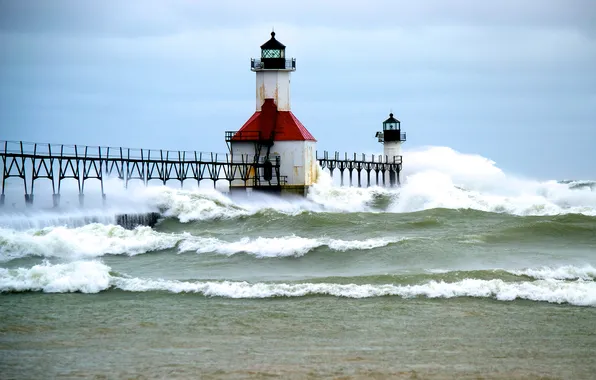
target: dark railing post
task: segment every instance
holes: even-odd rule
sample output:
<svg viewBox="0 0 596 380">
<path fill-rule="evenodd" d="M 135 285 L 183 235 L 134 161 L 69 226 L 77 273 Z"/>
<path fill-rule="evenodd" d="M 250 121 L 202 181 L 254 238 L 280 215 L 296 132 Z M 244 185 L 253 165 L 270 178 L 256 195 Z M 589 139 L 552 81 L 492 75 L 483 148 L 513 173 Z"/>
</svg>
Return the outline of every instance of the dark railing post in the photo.
<svg viewBox="0 0 596 380">
<path fill-rule="evenodd" d="M 79 193 L 78 197 L 79 199 L 79 205 L 82 206 L 84 205 L 84 195 L 83 191 L 84 177 L 84 172 L 82 177 L 80 167 L 80 162 L 78 154 L 78 147 L 75 143 L 74 147 L 75 151 L 76 171 L 76 175 L 78 183 Z"/>
<path fill-rule="evenodd" d="M 0 196 L 0 206 L 3 206 L 5 203 L 5 184 L 7 177 L 8 172 L 6 167 L 7 163 L 8 156 L 7 155 L 7 148 L 8 142 L 4 140 L 4 154 L 2 158 L 3 163 L 3 167 L 2 186 Z"/>
</svg>

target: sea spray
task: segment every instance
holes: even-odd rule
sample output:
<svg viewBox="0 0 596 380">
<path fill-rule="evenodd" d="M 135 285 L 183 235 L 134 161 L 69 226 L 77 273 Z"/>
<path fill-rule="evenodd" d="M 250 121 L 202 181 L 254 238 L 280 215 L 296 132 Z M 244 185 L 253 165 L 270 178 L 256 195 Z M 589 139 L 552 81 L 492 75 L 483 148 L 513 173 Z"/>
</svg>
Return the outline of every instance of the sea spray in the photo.
<svg viewBox="0 0 596 380">
<path fill-rule="evenodd" d="M 208 188 L 181 189 L 164 186 L 132 186 L 127 190 L 121 188 L 116 191 L 115 180 L 111 180 L 110 185 L 112 189 L 104 210 L 69 207 L 63 210 L 49 211 L 18 209 L 0 210 L 0 226 L 11 228 L 37 228 L 53 225 L 79 226 L 90 222 L 111 223 L 116 214 L 159 211 L 164 217 L 175 218 L 184 223 L 200 221 L 249 217 L 267 210 L 288 215 L 313 212 L 337 213 L 372 212 L 407 213 L 439 208 L 466 209 L 526 216 L 568 214 L 596 215 L 596 192 L 590 184 L 594 181 L 539 181 L 521 178 L 505 173 L 490 160 L 481 156 L 461 153 L 447 147 L 428 147 L 404 152 L 404 170 L 402 174 L 402 186 L 398 188 L 368 187 L 337 187 L 327 172 L 319 168 L 318 182 L 311 187 L 306 198 L 281 198 L 269 195 L 256 194 L 245 199 L 234 199 L 216 190 Z"/>
<path fill-rule="evenodd" d="M 325 212 L 369 212 L 373 211 L 372 204 L 376 196 L 389 194 L 391 190 L 376 186 L 366 188 L 350 187 L 339 187 L 334 185 L 331 176 L 326 172 L 319 168 L 318 181 L 309 190 L 306 198 L 314 203 L 321 206 Z"/>
<path fill-rule="evenodd" d="M 403 153 L 409 165 L 404 165 L 404 177 L 403 186 L 399 190 L 399 198 L 387 211 L 398 212 L 411 212 L 437 208 L 470 209 L 491 212 L 502 212 L 517 215 L 550 215 L 574 213 L 589 215 L 596 215 L 596 192 L 588 187 L 579 187 L 554 181 L 539 181 L 521 178 L 505 173 L 495 165 L 493 161 L 478 155 L 460 153 L 447 147 L 429 147 Z"/>
<path fill-rule="evenodd" d="M 213 189 L 196 189 L 192 190 L 174 189 L 163 186 L 161 187 L 148 187 L 140 194 L 149 203 L 158 208 L 164 217 L 175 217 L 184 223 L 194 220 L 207 220 L 223 218 L 232 218 L 250 214 L 250 212 L 234 203 L 232 200 L 220 192 Z"/>
<path fill-rule="evenodd" d="M 103 209 L 91 208 L 93 209 L 43 210 L 27 210 L 7 212 L 0 213 L 0 227 L 18 230 L 37 229 L 54 226 L 79 227 L 92 223 L 111 224 L 115 224 L 119 210 L 108 208 Z"/>
</svg>

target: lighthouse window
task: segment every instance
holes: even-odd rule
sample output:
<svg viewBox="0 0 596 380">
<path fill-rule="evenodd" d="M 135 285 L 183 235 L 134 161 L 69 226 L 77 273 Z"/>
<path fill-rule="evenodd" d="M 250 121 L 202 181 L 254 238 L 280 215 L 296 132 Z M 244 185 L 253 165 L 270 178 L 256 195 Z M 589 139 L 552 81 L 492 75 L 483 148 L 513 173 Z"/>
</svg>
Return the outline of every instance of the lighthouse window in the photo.
<svg viewBox="0 0 596 380">
<path fill-rule="evenodd" d="M 283 58 L 283 54 L 282 50 L 276 49 L 263 49 L 262 52 L 262 58 Z"/>
</svg>

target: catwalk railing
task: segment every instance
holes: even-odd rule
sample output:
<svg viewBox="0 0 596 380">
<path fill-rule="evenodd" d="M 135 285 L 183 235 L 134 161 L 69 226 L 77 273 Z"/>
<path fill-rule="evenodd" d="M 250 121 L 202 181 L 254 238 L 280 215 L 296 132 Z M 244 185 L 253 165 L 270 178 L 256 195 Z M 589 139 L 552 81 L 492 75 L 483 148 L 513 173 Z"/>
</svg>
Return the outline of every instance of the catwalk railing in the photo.
<svg viewBox="0 0 596 380">
<path fill-rule="evenodd" d="M 387 186 L 386 174 L 389 174 L 388 182 L 390 186 L 397 186 L 400 182 L 400 174 L 402 166 L 402 156 L 370 155 L 363 154 L 359 155 L 355 153 L 350 157 L 346 152 L 342 156 L 338 151 L 331 155 L 327 151 L 323 151 L 321 156 L 317 151 L 317 160 L 322 169 L 328 169 L 332 178 L 335 170 L 340 171 L 340 184 L 344 187 L 344 172 L 347 171 L 349 176 L 349 186 L 353 186 L 353 175 L 356 174 L 357 182 L 357 187 L 362 187 L 362 171 L 366 173 L 367 186 L 371 186 L 371 171 L 375 174 L 376 185 L 380 185 Z"/>
<path fill-rule="evenodd" d="M 12 177 L 20 178 L 23 182 L 26 203 L 33 203 L 34 189 L 37 179 L 47 179 L 51 181 L 54 205 L 59 205 L 61 185 L 64 180 L 73 179 L 77 184 L 80 202 L 83 201 L 85 182 L 91 179 L 99 180 L 102 196 L 105 200 L 104 179 L 112 176 L 121 179 L 127 187 L 130 180 L 139 180 L 146 184 L 153 180 L 158 180 L 164 184 L 170 180 L 178 180 L 182 187 L 185 180 L 195 180 L 199 186 L 202 180 L 211 180 L 215 188 L 217 181 L 228 181 L 230 185 L 252 187 L 282 186 L 286 179 L 279 174 L 280 161 L 278 156 L 272 159 L 247 155 L 236 155 L 206 152 L 139 149 L 72 145 L 30 143 L 18 141 L 0 141 L 0 158 L 2 162 L 2 185 L 0 199 L 0 204 L 4 204 L 6 184 L 7 180 Z"/>
</svg>

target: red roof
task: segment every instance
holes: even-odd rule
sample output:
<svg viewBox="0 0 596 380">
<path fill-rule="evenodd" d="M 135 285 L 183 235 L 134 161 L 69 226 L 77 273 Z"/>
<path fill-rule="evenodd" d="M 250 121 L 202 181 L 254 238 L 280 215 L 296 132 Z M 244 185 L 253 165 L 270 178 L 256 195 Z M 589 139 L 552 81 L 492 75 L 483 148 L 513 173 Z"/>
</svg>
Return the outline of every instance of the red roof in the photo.
<svg viewBox="0 0 596 380">
<path fill-rule="evenodd" d="M 312 135 L 297 118 L 291 111 L 278 111 L 273 99 L 265 99 L 263 106 L 261 111 L 256 111 L 234 136 L 231 141 L 254 140 L 258 135 L 262 139 L 268 139 L 273 134 L 273 141 L 317 141 Z"/>
</svg>

